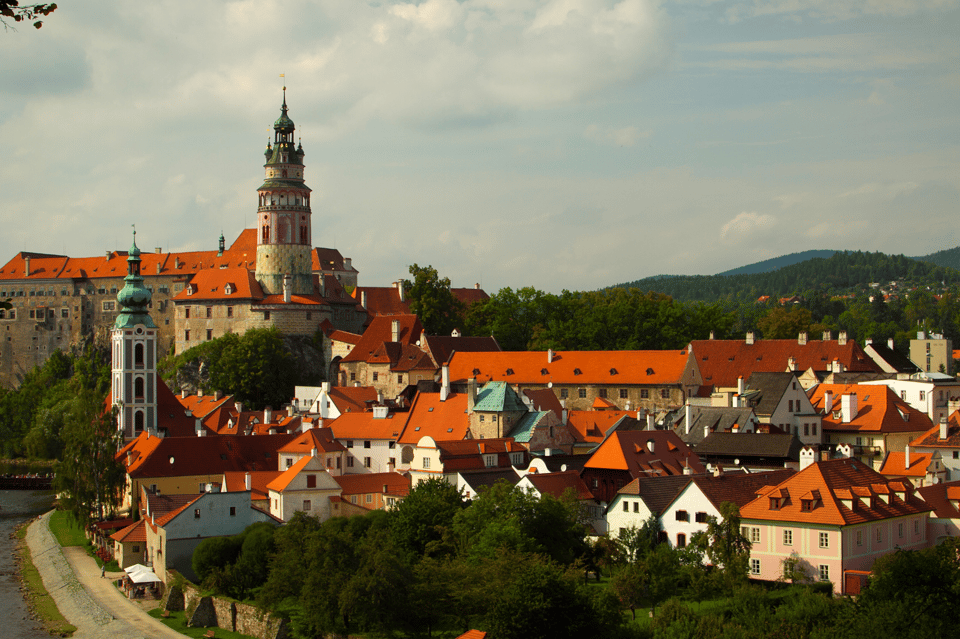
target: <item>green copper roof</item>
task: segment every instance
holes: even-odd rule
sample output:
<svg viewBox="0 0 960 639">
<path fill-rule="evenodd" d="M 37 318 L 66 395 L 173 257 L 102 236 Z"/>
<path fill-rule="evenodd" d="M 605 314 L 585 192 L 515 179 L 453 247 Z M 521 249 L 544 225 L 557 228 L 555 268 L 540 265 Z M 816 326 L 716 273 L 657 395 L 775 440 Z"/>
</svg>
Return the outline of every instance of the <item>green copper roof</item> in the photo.
<svg viewBox="0 0 960 639">
<path fill-rule="evenodd" d="M 478 393 L 477 399 L 473 411 L 486 412 L 524 411 L 528 410 L 517 394 L 505 381 L 489 381 Z"/>
<path fill-rule="evenodd" d="M 140 251 L 136 245 L 134 232 L 134 240 L 128 256 L 128 274 L 125 278 L 125 284 L 118 294 L 117 299 L 122 308 L 115 321 L 115 328 L 131 328 L 139 324 L 143 325 L 148 328 L 156 328 L 147 308 L 152 298 L 152 293 L 143 286 L 143 279 L 140 273 Z"/>
<path fill-rule="evenodd" d="M 514 428 L 509 434 L 518 443 L 529 443 L 537 426 L 550 413 L 547 411 L 535 411 L 530 412 L 523 416 Z"/>
</svg>

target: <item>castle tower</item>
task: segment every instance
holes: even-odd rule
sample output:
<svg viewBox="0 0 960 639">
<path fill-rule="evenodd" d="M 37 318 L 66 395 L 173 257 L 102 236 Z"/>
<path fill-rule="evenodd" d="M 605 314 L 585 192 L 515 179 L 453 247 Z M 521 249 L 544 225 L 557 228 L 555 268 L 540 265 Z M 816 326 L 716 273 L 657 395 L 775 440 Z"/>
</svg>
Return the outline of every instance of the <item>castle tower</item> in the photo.
<svg viewBox="0 0 960 639">
<path fill-rule="evenodd" d="M 291 291 L 296 294 L 313 294 L 310 194 L 311 190 L 304 184 L 303 145 L 294 145 L 294 122 L 288 117 L 284 86 L 284 96 L 280 117 L 274 124 L 274 141 L 266 148 L 265 181 L 258 191 L 259 200 L 258 215 L 258 240 L 256 262 L 256 277 L 266 294 L 283 294 L 285 276 L 289 276 Z"/>
<path fill-rule="evenodd" d="M 156 435 L 157 429 L 156 349 L 158 329 L 147 310 L 152 298 L 151 292 L 144 287 L 140 269 L 140 251 L 136 245 L 134 232 L 134 240 L 127 259 L 128 271 L 123 289 L 118 293 L 117 300 L 122 308 L 118 315 L 111 333 L 112 355 L 112 406 L 119 406 L 119 428 L 126 439 L 137 437 L 145 429 Z"/>
</svg>

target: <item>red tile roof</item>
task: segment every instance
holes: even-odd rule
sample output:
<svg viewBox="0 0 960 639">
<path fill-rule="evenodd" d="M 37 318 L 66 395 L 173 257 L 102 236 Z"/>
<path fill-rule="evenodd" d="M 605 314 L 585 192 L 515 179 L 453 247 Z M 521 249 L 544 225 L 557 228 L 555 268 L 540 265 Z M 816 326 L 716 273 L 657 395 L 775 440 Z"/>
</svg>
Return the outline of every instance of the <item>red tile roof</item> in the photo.
<svg viewBox="0 0 960 639">
<path fill-rule="evenodd" d="M 369 403 L 377 402 L 378 396 L 376 388 L 372 387 L 331 387 L 329 393 L 330 399 L 341 414 L 349 412 L 362 412 L 366 410 Z"/>
<path fill-rule="evenodd" d="M 625 416 L 631 416 L 636 413 L 624 411 L 585 411 L 569 410 L 568 415 L 568 423 L 577 443 L 602 443 L 608 429 Z"/>
<path fill-rule="evenodd" d="M 450 359 L 450 381 L 462 383 L 474 375 L 481 384 L 491 380 L 507 382 L 513 384 L 609 384 L 646 384 L 657 385 L 679 384 L 688 360 L 687 351 L 564 351 L 553 353 L 553 362 L 548 362 L 548 353 L 536 351 L 508 352 L 454 353 Z"/>
<path fill-rule="evenodd" d="M 833 432 L 863 432 L 892 433 L 928 431 L 932 425 L 930 418 L 924 413 L 915 409 L 897 395 L 892 389 L 885 385 L 821 384 L 812 389 L 810 400 L 817 412 L 823 413 L 825 408 L 825 392 L 832 392 L 832 407 L 829 414 L 824 414 L 822 418 L 823 430 Z M 857 415 L 852 421 L 844 423 L 841 411 L 842 396 L 852 394 L 857 396 Z"/>
<path fill-rule="evenodd" d="M 268 470 L 277 469 L 279 448 L 293 440 L 296 435 L 286 435 L 185 437 L 147 437 L 145 432 L 125 446 L 118 454 L 118 458 L 125 464 L 128 474 L 133 478 L 169 477 L 192 475 L 222 475 L 229 471 Z"/>
<path fill-rule="evenodd" d="M 422 437 L 429 436 L 437 441 L 460 440 L 465 438 L 468 430 L 467 395 L 463 393 L 449 395 L 445 401 L 440 401 L 440 393 L 418 393 L 414 400 L 398 443 L 416 445 Z"/>
<path fill-rule="evenodd" d="M 949 416 L 947 427 L 947 436 L 944 440 L 940 438 L 940 424 L 935 425 L 926 432 L 915 439 L 910 443 L 911 446 L 953 448 L 960 448 L 960 412 L 956 411 Z"/>
<path fill-rule="evenodd" d="M 756 499 L 741 508 L 742 519 L 782 521 L 841 526 L 923 513 L 933 509 L 916 496 L 909 481 L 892 481 L 855 459 L 837 459 L 814 463 L 779 484 L 761 489 Z M 780 498 L 779 509 L 771 509 L 771 497 Z M 844 503 L 845 499 L 853 508 Z M 804 502 L 810 505 L 806 509 Z"/>
<path fill-rule="evenodd" d="M 203 419 L 220 406 L 232 406 L 234 401 L 232 395 L 223 396 L 218 399 L 212 394 L 205 395 L 189 395 L 185 398 L 180 395 L 174 395 L 183 408 L 192 412 L 192 417 Z"/>
<path fill-rule="evenodd" d="M 314 448 L 319 452 L 342 452 L 346 450 L 340 443 L 336 441 L 333 431 L 329 428 L 311 428 L 298 436 L 290 442 L 280 448 L 278 452 L 282 453 L 304 455 L 309 456 Z"/>
<path fill-rule="evenodd" d="M 576 470 L 543 474 L 531 473 L 524 477 L 542 494 L 548 494 L 557 499 L 561 499 L 568 490 L 572 490 L 578 500 L 594 499 L 593 495 Z"/>
<path fill-rule="evenodd" d="M 301 458 L 274 480 L 268 483 L 266 487 L 268 491 L 283 492 L 289 484 L 312 460 L 316 460 L 316 458 L 308 455 Z"/>
<path fill-rule="evenodd" d="M 704 473 L 705 469 L 699 459 L 679 437 L 671 431 L 615 431 L 599 447 L 585 464 L 585 468 L 620 470 L 628 471 L 632 477 L 658 475 L 679 475 L 684 473 L 684 469 L 689 467 L 693 473 Z"/>
<path fill-rule="evenodd" d="M 251 481 L 251 501 L 258 500 L 262 500 L 267 498 L 267 485 L 282 474 L 283 471 L 275 470 L 269 471 L 250 471 Z M 244 492 L 246 489 L 246 478 L 247 472 L 241 471 L 229 471 L 224 473 L 224 492 Z"/>
<path fill-rule="evenodd" d="M 882 475 L 900 477 L 916 477 L 923 478 L 926 474 L 927 467 L 931 464 L 933 453 L 921 453 L 911 449 L 910 456 L 910 466 L 906 467 L 906 456 L 904 451 L 892 451 L 888 452 L 879 471 Z"/>
<path fill-rule="evenodd" d="M 934 515 L 940 519 L 960 519 L 960 481 L 953 481 L 940 484 L 935 484 L 918 488 L 917 492 L 928 505 L 934 509 Z"/>
<path fill-rule="evenodd" d="M 348 474 L 333 477 L 342 488 L 342 495 L 380 493 L 394 495 L 406 495 L 410 488 L 410 477 L 396 472 L 380 473 Z M 386 485 L 386 491 L 383 490 Z"/>
<path fill-rule="evenodd" d="M 881 372 L 879 368 L 854 340 L 849 340 L 841 346 L 838 340 L 808 340 L 805 345 L 800 345 L 796 339 L 788 340 L 757 340 L 752 344 L 747 344 L 745 340 L 698 340 L 691 342 L 691 348 L 703 379 L 704 384 L 727 388 L 736 387 L 738 377 L 748 378 L 753 372 L 782 372 L 787 370 L 789 357 L 795 358 L 797 371 L 813 370 L 819 372 L 827 371 L 834 360 L 838 360 L 848 371 L 863 372 Z"/>
<path fill-rule="evenodd" d="M 351 439 L 364 439 L 397 440 L 402 432 L 406 422 L 406 415 L 390 412 L 386 418 L 375 418 L 373 412 L 348 412 L 328 423 L 328 425 L 338 440 Z"/>
<path fill-rule="evenodd" d="M 264 294 L 253 272 L 244 268 L 228 268 L 226 269 L 207 269 L 196 274 L 187 287 L 173 298 L 177 301 L 235 300 L 240 301 L 261 300 Z"/>
<path fill-rule="evenodd" d="M 110 539 L 121 543 L 142 542 L 146 542 L 146 537 L 145 520 L 142 519 L 110 535 Z"/>
<path fill-rule="evenodd" d="M 398 322 L 398 336 L 396 341 L 403 344 L 415 344 L 422 334 L 422 327 L 416 315 L 397 315 L 389 316 L 375 317 L 362 335 L 360 340 L 346 357 L 340 362 L 366 361 L 378 350 L 383 343 L 393 341 L 393 321 Z"/>
</svg>

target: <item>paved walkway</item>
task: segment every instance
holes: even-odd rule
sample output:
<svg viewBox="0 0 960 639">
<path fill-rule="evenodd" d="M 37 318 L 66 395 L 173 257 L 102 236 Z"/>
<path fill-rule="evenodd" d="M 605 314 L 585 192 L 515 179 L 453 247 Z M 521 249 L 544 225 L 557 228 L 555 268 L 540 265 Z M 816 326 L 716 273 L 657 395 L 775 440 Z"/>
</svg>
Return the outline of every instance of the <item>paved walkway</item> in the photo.
<svg viewBox="0 0 960 639">
<path fill-rule="evenodd" d="M 33 561 L 43 579 L 45 587 L 55 601 L 61 613 L 78 631 L 73 635 L 74 639 L 130 639 L 134 638 L 169 639 L 183 639 L 183 635 L 172 630 L 146 613 L 146 608 L 126 598 L 115 586 L 111 579 L 100 578 L 100 570 L 95 561 L 80 547 L 61 548 L 49 528 L 50 513 L 46 513 L 30 524 L 25 538 L 31 552 Z M 108 577 L 120 577 L 124 573 L 107 573 Z"/>
</svg>

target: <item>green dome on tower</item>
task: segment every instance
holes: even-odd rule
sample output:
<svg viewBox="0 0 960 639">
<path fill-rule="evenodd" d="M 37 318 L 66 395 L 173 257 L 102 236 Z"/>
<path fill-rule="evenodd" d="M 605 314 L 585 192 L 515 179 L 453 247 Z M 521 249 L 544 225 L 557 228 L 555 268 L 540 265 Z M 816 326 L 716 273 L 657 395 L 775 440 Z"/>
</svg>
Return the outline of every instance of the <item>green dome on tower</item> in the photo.
<svg viewBox="0 0 960 639">
<path fill-rule="evenodd" d="M 143 279 L 140 271 L 141 253 L 135 242 L 135 229 L 133 243 L 128 255 L 128 273 L 125 279 L 125 284 L 118 294 L 117 299 L 122 308 L 115 322 L 115 328 L 131 328 L 139 324 L 143 325 L 148 328 L 157 328 L 148 312 L 148 306 L 152 299 L 152 293 L 143 286 Z"/>
</svg>

